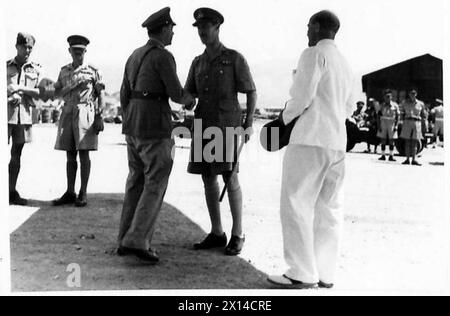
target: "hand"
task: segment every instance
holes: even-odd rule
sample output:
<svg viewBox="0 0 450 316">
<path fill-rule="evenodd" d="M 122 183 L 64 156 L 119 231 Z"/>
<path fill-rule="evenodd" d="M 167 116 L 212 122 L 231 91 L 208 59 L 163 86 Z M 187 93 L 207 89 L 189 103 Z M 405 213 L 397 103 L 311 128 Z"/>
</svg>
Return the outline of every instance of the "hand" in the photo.
<svg viewBox="0 0 450 316">
<path fill-rule="evenodd" d="M 279 122 L 283 125 L 285 125 L 283 117 L 283 111 L 282 111 L 279 116 L 278 118 Z"/>
<path fill-rule="evenodd" d="M 12 84 L 8 85 L 8 91 L 11 93 L 15 93 L 20 92 L 20 87 L 21 89 L 20 85 L 15 84 Z"/>
<path fill-rule="evenodd" d="M 15 93 L 8 98 L 8 103 L 14 106 L 18 106 L 20 103 L 22 99 L 22 97 L 17 93 Z"/>
<path fill-rule="evenodd" d="M 189 104 L 184 105 L 185 109 L 190 111 L 196 106 L 196 102 L 194 98 Z"/>
<path fill-rule="evenodd" d="M 254 133 L 253 127 L 253 123 L 249 121 L 247 121 L 243 124 L 244 134 L 244 138 L 245 143 L 247 143 L 249 142 L 251 138 Z"/>
</svg>

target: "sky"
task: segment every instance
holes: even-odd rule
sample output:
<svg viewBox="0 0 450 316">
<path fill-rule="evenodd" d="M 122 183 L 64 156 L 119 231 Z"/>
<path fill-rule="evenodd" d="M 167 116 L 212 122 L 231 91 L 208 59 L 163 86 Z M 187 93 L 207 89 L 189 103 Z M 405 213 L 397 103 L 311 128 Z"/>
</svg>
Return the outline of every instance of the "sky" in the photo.
<svg viewBox="0 0 450 316">
<path fill-rule="evenodd" d="M 444 36 L 445 0 L 379 0 L 375 1 L 359 0 L 230 0 L 226 1 L 184 0 L 122 0 L 116 1 L 94 0 L 67 0 L 63 1 L 45 0 L 25 0 L 21 1 L 2 1 L 4 36 L 1 44 L 8 59 L 15 56 L 15 39 L 19 31 L 32 33 L 38 40 L 31 58 L 44 66 L 48 77 L 56 79 L 60 68 L 71 61 L 66 40 L 69 35 L 80 34 L 87 36 L 92 42 L 88 49 L 87 60 L 101 70 L 109 93 L 119 92 L 125 62 L 134 49 L 145 44 L 148 39 L 146 32 L 140 25 L 153 12 L 170 5 L 173 20 L 177 23 L 173 44 L 167 47 L 176 57 L 180 79 L 183 85 L 193 58 L 202 53 L 204 49 L 192 24 L 195 9 L 206 6 L 219 10 L 226 17 L 220 36 L 224 45 L 242 53 L 249 63 L 258 91 L 259 107 L 281 107 L 289 97 L 292 69 L 296 68 L 301 53 L 307 46 L 307 26 L 310 16 L 323 9 L 330 9 L 339 16 L 342 26 L 336 40 L 339 48 L 347 58 L 358 77 L 371 72 L 420 55 L 428 53 L 444 59 Z"/>
</svg>

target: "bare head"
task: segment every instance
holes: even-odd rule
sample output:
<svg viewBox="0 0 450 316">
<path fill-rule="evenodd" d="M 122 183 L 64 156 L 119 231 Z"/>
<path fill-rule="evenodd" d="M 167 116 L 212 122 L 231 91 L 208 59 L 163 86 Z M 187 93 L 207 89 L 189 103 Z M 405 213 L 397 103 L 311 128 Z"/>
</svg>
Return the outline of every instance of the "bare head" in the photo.
<svg viewBox="0 0 450 316">
<path fill-rule="evenodd" d="M 316 45 L 320 41 L 324 39 L 330 39 L 334 40 L 336 35 L 340 28 L 340 22 L 338 18 L 335 14 L 330 11 L 325 10 L 317 13 L 312 16 L 309 22 L 308 27 L 308 32 L 309 46 L 312 47 Z"/>
</svg>

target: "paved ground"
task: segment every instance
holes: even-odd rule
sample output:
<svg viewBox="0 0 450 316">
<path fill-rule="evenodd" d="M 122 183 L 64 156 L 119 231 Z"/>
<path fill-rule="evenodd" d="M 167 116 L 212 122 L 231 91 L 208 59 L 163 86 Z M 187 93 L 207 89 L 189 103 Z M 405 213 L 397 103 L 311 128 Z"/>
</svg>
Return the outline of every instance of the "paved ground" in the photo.
<svg viewBox="0 0 450 316">
<path fill-rule="evenodd" d="M 49 201 L 61 195 L 65 189 L 65 153 L 52 150 L 56 134 L 55 126 L 48 125 L 35 128 L 35 142 L 25 148 L 22 175 L 19 182 L 20 193 L 34 201 L 29 208 L 9 207 L 13 224 L 11 228 L 12 284 L 13 291 L 71 290 L 66 286 L 67 266 L 72 263 L 80 264 L 82 272 L 82 290 L 169 289 L 271 289 L 265 281 L 267 274 L 284 272 L 281 232 L 278 210 L 282 153 L 269 154 L 260 149 L 256 137 L 243 153 L 241 179 L 244 192 L 245 224 L 247 236 L 246 249 L 239 258 L 226 258 L 217 252 L 196 253 L 190 250 L 191 244 L 199 240 L 210 228 L 200 178 L 186 173 L 189 140 L 177 140 L 178 149 L 170 186 L 155 238 L 155 244 L 164 260 L 159 267 L 147 267 L 139 265 L 131 259 L 120 259 L 113 254 L 127 170 L 126 149 L 120 127 L 109 125 L 101 138 L 101 150 L 92 155 L 93 165 L 90 188 L 90 206 L 84 209 L 50 207 Z M 336 291 L 342 293 L 374 291 L 385 293 L 409 292 L 413 293 L 442 291 L 445 286 L 448 257 L 448 238 L 444 234 L 448 211 L 444 206 L 445 186 L 444 152 L 442 148 L 426 150 L 421 158 L 424 167 L 403 166 L 399 163 L 378 163 L 378 156 L 359 153 L 365 148 L 360 144 L 353 153 L 348 154 L 348 174 L 346 186 L 346 223 L 342 254 Z M 226 202 L 223 206 L 224 224 L 231 230 L 229 206 Z"/>
</svg>

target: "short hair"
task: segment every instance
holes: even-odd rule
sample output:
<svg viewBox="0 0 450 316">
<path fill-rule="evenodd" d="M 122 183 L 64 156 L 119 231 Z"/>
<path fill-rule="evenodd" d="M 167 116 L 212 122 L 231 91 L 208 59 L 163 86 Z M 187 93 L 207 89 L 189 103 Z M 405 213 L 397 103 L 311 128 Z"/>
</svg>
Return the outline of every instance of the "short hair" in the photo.
<svg viewBox="0 0 450 316">
<path fill-rule="evenodd" d="M 326 10 L 317 13 L 312 16 L 311 21 L 313 23 L 318 23 L 320 26 L 321 30 L 328 31 L 330 31 L 336 33 L 339 31 L 340 27 L 340 23 L 339 19 L 335 14 L 330 11 Z"/>
<path fill-rule="evenodd" d="M 168 26 L 167 25 L 163 25 L 155 28 L 147 28 L 148 34 L 149 36 L 160 35 L 162 32 L 164 27 Z"/>
<path fill-rule="evenodd" d="M 385 96 L 391 94 L 392 96 L 393 93 L 391 89 L 386 89 L 383 91 L 383 95 Z"/>
</svg>

